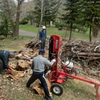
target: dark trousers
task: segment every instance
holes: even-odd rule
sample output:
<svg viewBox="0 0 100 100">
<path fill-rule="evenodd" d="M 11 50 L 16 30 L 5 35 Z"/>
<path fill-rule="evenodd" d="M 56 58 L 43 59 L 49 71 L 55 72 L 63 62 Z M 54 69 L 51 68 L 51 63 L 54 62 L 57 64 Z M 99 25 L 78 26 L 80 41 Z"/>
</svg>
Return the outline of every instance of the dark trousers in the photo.
<svg viewBox="0 0 100 100">
<path fill-rule="evenodd" d="M 45 39 L 41 40 L 41 49 L 44 49 L 45 47 Z"/>
<path fill-rule="evenodd" d="M 3 63 L 1 59 L 0 60 L 0 75 L 3 71 Z"/>
<path fill-rule="evenodd" d="M 41 82 L 42 86 L 44 89 L 45 95 L 47 99 L 51 98 L 51 95 L 50 97 L 47 85 L 46 80 L 44 76 L 44 72 L 33 72 L 32 76 L 31 76 L 26 85 L 26 87 L 28 87 L 29 88 L 32 83 L 37 79 L 39 79 Z"/>
</svg>

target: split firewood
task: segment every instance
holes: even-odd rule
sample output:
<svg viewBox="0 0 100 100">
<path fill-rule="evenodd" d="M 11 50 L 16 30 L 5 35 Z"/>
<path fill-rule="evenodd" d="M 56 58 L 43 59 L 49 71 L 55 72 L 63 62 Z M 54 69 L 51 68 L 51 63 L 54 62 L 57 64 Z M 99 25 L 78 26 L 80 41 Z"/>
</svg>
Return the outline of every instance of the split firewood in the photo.
<svg viewBox="0 0 100 100">
<path fill-rule="evenodd" d="M 33 100 L 37 100 L 35 99 L 30 99 Z"/>
<path fill-rule="evenodd" d="M 9 66 L 11 69 L 16 69 L 17 67 L 17 65 L 13 63 L 10 63 Z"/>
<path fill-rule="evenodd" d="M 40 95 L 44 94 L 43 93 L 43 88 L 39 85 L 36 86 L 32 88 Z"/>
<path fill-rule="evenodd" d="M 19 54 L 15 56 L 17 57 L 15 58 L 20 58 L 24 55 L 21 54 Z"/>
<path fill-rule="evenodd" d="M 17 79 L 21 78 L 25 76 L 25 72 L 19 71 L 15 72 L 17 71 L 12 71 L 11 74 L 6 75 L 6 77 L 16 80 L 19 80 Z"/>
<path fill-rule="evenodd" d="M 31 56 L 31 57 L 35 57 L 39 54 L 36 52 L 32 55 Z"/>
<path fill-rule="evenodd" d="M 26 61 L 22 60 L 18 60 L 17 67 L 17 69 L 22 68 L 22 69 L 26 69 L 30 67 L 28 63 Z"/>
<path fill-rule="evenodd" d="M 0 87 L 1 90 L 3 88 L 1 87 Z"/>
<path fill-rule="evenodd" d="M 18 78 L 12 75 L 7 75 L 6 77 L 14 80 L 18 80 Z"/>
<path fill-rule="evenodd" d="M 24 55 L 27 59 L 31 59 L 31 57 L 29 57 L 29 56 L 24 54 L 23 57 Z"/>
<path fill-rule="evenodd" d="M 26 62 L 30 65 L 32 65 L 32 61 L 28 62 L 30 61 Z"/>
<path fill-rule="evenodd" d="M 39 82 L 35 82 L 38 83 L 40 83 L 32 87 L 39 95 L 43 95 L 44 94 L 44 90 L 42 86 L 39 84 L 41 84 L 38 80 L 35 80 Z M 46 80 L 49 92 L 52 97 L 52 93 L 50 92 L 51 86 L 51 84 L 47 78 L 46 79 Z M 34 82 L 33 84 L 35 84 Z"/>
</svg>

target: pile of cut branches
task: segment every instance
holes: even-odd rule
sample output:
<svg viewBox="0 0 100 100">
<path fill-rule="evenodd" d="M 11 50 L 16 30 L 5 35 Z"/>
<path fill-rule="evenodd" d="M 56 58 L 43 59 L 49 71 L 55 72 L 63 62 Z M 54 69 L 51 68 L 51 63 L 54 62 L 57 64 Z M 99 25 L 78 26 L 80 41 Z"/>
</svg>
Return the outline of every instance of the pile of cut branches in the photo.
<svg viewBox="0 0 100 100">
<path fill-rule="evenodd" d="M 74 41 L 69 43 L 67 42 L 64 43 L 62 47 L 62 52 L 61 57 L 62 61 L 66 61 L 67 59 L 72 60 L 80 64 L 80 65 L 83 69 L 83 70 L 89 74 L 96 75 L 96 76 L 100 76 L 100 41 L 96 41 L 92 42 L 91 43 L 85 40 L 84 41 L 82 40 L 76 40 Z"/>
</svg>

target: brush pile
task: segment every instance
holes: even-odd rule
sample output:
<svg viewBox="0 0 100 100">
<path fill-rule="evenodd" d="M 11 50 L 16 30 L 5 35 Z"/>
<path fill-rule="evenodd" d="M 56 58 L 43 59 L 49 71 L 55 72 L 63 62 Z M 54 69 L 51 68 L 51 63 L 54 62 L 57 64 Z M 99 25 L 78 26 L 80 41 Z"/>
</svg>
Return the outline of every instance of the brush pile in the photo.
<svg viewBox="0 0 100 100">
<path fill-rule="evenodd" d="M 85 41 L 81 40 L 76 40 L 74 41 L 69 43 L 67 42 L 64 43 L 62 47 L 62 52 L 61 57 L 62 61 L 66 61 L 68 59 L 72 60 L 78 63 L 83 70 L 85 72 L 89 74 L 96 75 L 96 76 L 100 76 L 100 41 L 96 41 L 91 43 L 87 41 L 83 40 Z"/>
</svg>

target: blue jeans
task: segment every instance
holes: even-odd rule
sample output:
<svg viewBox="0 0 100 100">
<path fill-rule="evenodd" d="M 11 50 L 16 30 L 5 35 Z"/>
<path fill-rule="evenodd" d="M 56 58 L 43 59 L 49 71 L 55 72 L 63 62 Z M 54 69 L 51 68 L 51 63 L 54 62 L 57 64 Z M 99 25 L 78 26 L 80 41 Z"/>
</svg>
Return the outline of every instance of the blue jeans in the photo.
<svg viewBox="0 0 100 100">
<path fill-rule="evenodd" d="M 44 39 L 42 40 L 41 41 L 41 49 L 44 49 L 45 47 L 45 41 L 47 40 Z"/>
<path fill-rule="evenodd" d="M 3 63 L 1 59 L 0 60 L 0 75 L 2 73 L 4 68 L 3 67 Z"/>
<path fill-rule="evenodd" d="M 45 95 L 47 99 L 51 98 L 50 94 L 49 93 L 47 85 L 46 80 L 44 76 L 44 72 L 33 72 L 32 76 L 31 76 L 26 85 L 26 87 L 30 87 L 31 84 L 37 79 L 39 79 L 41 82 L 42 86 L 44 89 Z"/>
</svg>

